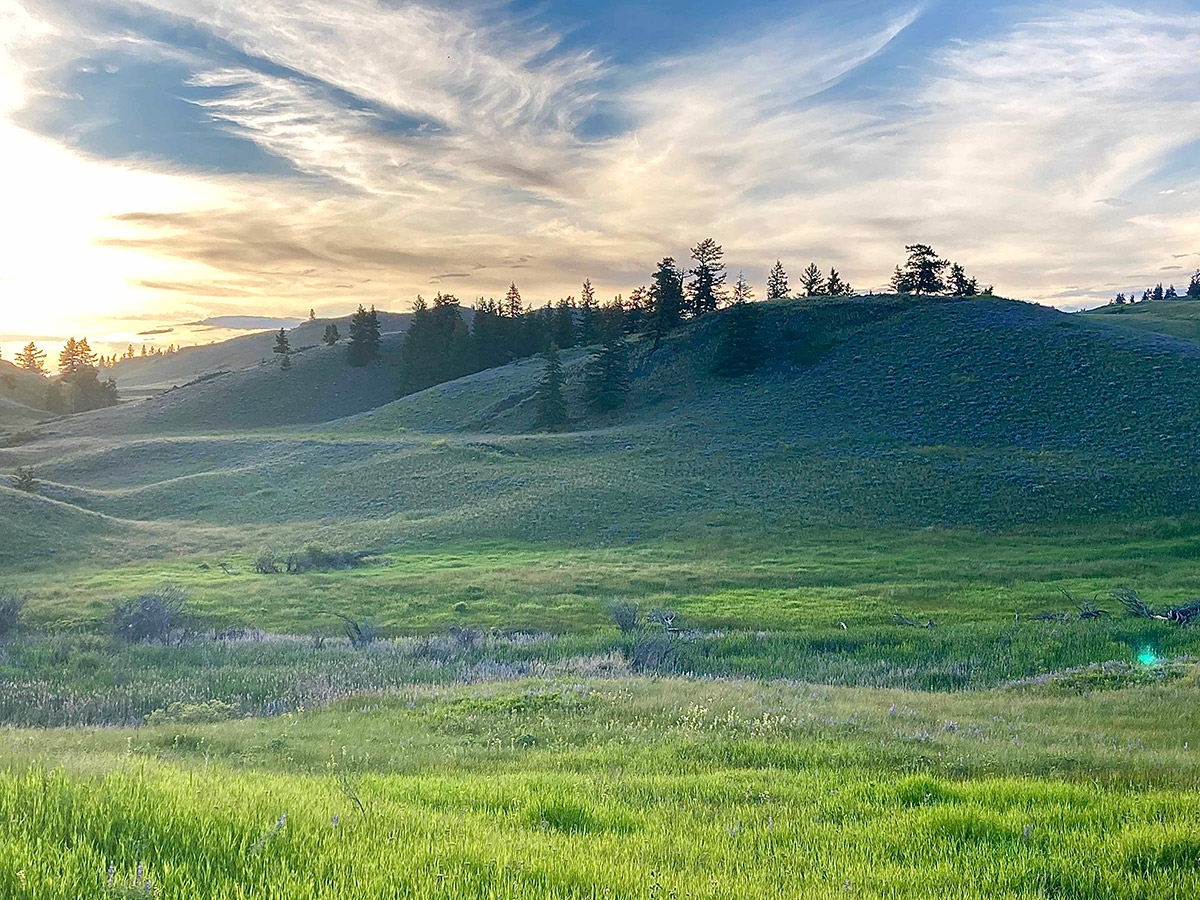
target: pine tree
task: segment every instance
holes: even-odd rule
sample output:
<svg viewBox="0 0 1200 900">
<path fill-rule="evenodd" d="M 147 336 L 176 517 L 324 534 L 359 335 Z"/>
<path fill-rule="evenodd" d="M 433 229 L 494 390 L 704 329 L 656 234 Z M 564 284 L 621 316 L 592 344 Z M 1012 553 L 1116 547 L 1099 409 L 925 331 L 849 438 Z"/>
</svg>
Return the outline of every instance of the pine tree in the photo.
<svg viewBox="0 0 1200 900">
<path fill-rule="evenodd" d="M 97 356 L 91 350 L 86 337 L 79 339 L 76 345 L 76 366 L 78 370 L 96 368 L 97 362 Z"/>
<path fill-rule="evenodd" d="M 335 345 L 340 339 L 340 333 L 336 323 L 329 323 L 325 328 L 322 340 L 326 345 L 331 346 Z"/>
<path fill-rule="evenodd" d="M 458 299 L 451 295 L 439 293 L 430 309 L 420 297 L 414 307 L 414 314 L 401 349 L 399 389 L 402 396 L 463 376 L 474 369 L 471 350 L 471 335 L 462 317 Z"/>
<path fill-rule="evenodd" d="M 35 343 L 30 342 L 16 355 L 16 364 L 24 370 L 43 375 L 47 374 L 44 364 L 46 354 L 37 347 Z"/>
<path fill-rule="evenodd" d="M 805 297 L 812 297 L 820 295 L 824 292 L 826 286 L 824 277 L 816 263 L 812 262 L 804 271 L 801 276 L 801 285 L 805 293 Z"/>
<path fill-rule="evenodd" d="M 1114 306 L 1115 305 L 1125 305 L 1127 301 L 1124 292 L 1119 292 L 1112 302 Z"/>
<path fill-rule="evenodd" d="M 1155 286 L 1152 295 L 1152 300 L 1157 301 L 1162 301 L 1164 298 L 1164 292 L 1163 285 L 1160 283 Z"/>
<path fill-rule="evenodd" d="M 559 300 L 555 310 L 553 332 L 553 340 L 560 348 L 565 349 L 575 346 L 576 342 L 575 310 L 575 302 L 573 296 Z"/>
<path fill-rule="evenodd" d="M 563 393 L 564 377 L 557 346 L 552 343 L 544 354 L 544 369 L 535 397 L 536 420 L 535 427 L 540 430 L 557 431 L 563 429 L 568 423 L 567 409 Z"/>
<path fill-rule="evenodd" d="M 79 367 L 77 347 L 77 342 L 74 337 L 70 337 L 60 352 L 59 357 L 58 370 L 60 375 L 64 377 L 68 377 L 76 372 Z"/>
<path fill-rule="evenodd" d="M 350 339 L 347 352 L 349 364 L 355 367 L 364 367 L 379 359 L 380 338 L 379 320 L 373 305 L 369 312 L 361 304 L 351 318 L 350 327 Z"/>
<path fill-rule="evenodd" d="M 1200 270 L 1198 270 L 1191 278 L 1186 295 L 1189 299 L 1196 300 L 1200 300 Z"/>
<path fill-rule="evenodd" d="M 649 289 L 645 286 L 639 286 L 631 292 L 626 308 L 624 318 L 624 333 L 634 333 L 640 331 L 644 325 L 646 316 L 651 303 Z"/>
<path fill-rule="evenodd" d="M 519 318 L 523 312 L 522 299 L 518 288 L 514 282 L 511 283 L 502 306 L 502 314 L 510 318 L 515 319 Z"/>
<path fill-rule="evenodd" d="M 711 238 L 706 238 L 690 251 L 695 264 L 691 271 L 692 279 L 689 285 L 689 310 L 693 316 L 701 316 L 717 310 L 724 298 L 725 267 L 723 261 L 723 249 Z"/>
<path fill-rule="evenodd" d="M 273 352 L 281 356 L 281 369 L 285 370 L 289 370 L 291 366 L 290 361 L 291 350 L 287 334 L 285 329 L 281 327 L 276 336 Z"/>
<path fill-rule="evenodd" d="M 1175 287 L 1172 283 L 1167 289 L 1164 295 L 1164 300 L 1173 300 L 1178 299 L 1178 294 Z"/>
<path fill-rule="evenodd" d="M 316 318 L 315 309 L 310 308 L 309 313 L 309 321 L 314 321 Z"/>
<path fill-rule="evenodd" d="M 900 293 L 911 293 L 919 295 L 936 295 L 946 293 L 947 285 L 943 274 L 949 265 L 949 261 L 940 258 L 930 246 L 922 244 L 905 245 L 908 256 L 903 268 L 897 266 L 896 275 L 893 279 L 893 287 Z"/>
<path fill-rule="evenodd" d="M 596 303 L 594 290 L 589 279 L 585 281 L 582 287 L 579 311 L 578 336 L 578 343 L 582 346 L 589 346 L 595 341 L 595 334 Z"/>
<path fill-rule="evenodd" d="M 619 334 L 610 333 L 602 346 L 594 351 L 585 368 L 585 397 L 587 405 L 598 412 L 605 412 L 617 409 L 624 403 L 629 390 L 629 367 L 627 346 Z"/>
<path fill-rule="evenodd" d="M 960 297 L 972 297 L 978 292 L 976 279 L 967 277 L 964 267 L 958 263 L 952 263 L 950 267 L 950 273 L 948 281 L 948 289 L 953 296 Z"/>
<path fill-rule="evenodd" d="M 777 260 L 768 277 L 767 284 L 767 300 L 774 300 L 789 298 L 790 288 L 787 275 L 781 261 Z"/>
<path fill-rule="evenodd" d="M 731 307 L 724 315 L 720 339 L 714 355 L 712 372 L 721 377 L 732 378 L 750 374 L 760 366 L 765 355 L 765 349 L 758 328 L 758 309 L 749 302 L 754 296 L 743 276 L 739 275 Z"/>
<path fill-rule="evenodd" d="M 652 283 L 649 293 L 649 303 L 648 316 L 650 329 L 654 335 L 654 348 L 657 349 L 665 335 L 679 326 L 682 320 L 684 302 L 683 289 L 683 274 L 678 268 L 674 259 L 666 256 L 659 264 L 652 276 Z"/>
<path fill-rule="evenodd" d="M 848 291 L 848 286 L 842 279 L 836 268 L 831 268 L 830 273 L 825 288 L 826 293 L 832 297 L 839 297 L 845 295 Z"/>
</svg>

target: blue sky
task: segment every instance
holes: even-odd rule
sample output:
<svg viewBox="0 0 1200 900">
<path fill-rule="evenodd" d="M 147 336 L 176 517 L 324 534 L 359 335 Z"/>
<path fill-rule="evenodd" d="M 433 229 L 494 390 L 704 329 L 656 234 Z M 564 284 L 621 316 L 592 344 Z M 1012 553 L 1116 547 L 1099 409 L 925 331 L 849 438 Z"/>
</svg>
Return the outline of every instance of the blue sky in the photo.
<svg viewBox="0 0 1200 900">
<path fill-rule="evenodd" d="M 586 276 L 609 295 L 644 283 L 654 261 L 710 235 L 725 245 L 728 263 L 758 284 L 777 257 L 796 273 L 810 261 L 839 268 L 860 288 L 881 288 L 907 241 L 930 242 L 1005 294 L 1073 308 L 1162 280 L 1182 282 L 1200 265 L 1200 80 L 1200 5 L 1182 0 L 1143 4 L 847 0 L 843 2 L 617 2 L 318 0 L 0 0 L 0 153 L 21 176 L 10 191 L 0 244 L 0 344 L 87 330 L 117 342 L 148 325 L 231 313 L 340 313 L 360 302 L 402 309 L 418 294 L 498 295 L 514 278 L 535 303 L 576 292 Z"/>
</svg>

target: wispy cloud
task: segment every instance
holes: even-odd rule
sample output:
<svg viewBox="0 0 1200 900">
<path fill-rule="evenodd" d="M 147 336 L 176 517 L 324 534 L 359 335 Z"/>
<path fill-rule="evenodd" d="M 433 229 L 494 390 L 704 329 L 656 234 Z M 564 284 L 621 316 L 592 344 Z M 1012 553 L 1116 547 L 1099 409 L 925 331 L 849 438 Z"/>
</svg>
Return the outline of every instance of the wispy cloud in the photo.
<svg viewBox="0 0 1200 900">
<path fill-rule="evenodd" d="M 80 213 L 64 200 L 56 215 L 74 217 L 88 259 L 104 259 L 107 303 L 157 316 L 161 307 L 274 312 L 366 302 L 397 307 L 433 283 L 471 294 L 502 291 L 517 267 L 527 294 L 548 299 L 573 291 L 585 275 L 612 292 L 636 285 L 655 258 L 711 233 L 725 243 L 730 262 L 757 278 L 778 257 L 798 268 L 812 258 L 839 266 L 860 287 L 880 287 L 904 241 L 930 240 L 1007 293 L 1068 305 L 1086 302 L 1195 250 L 1196 219 L 1188 201 L 1200 178 L 1187 150 L 1200 140 L 1200 89 L 1182 76 L 1200 55 L 1200 23 L 1195 15 L 1111 6 L 1064 10 L 1059 4 L 1007 4 L 1004 17 L 981 18 L 968 36 L 937 32 L 940 6 L 898 2 L 815 3 L 756 19 L 750 4 L 735 38 L 711 39 L 689 50 L 616 63 L 575 35 L 571 41 L 495 3 L 384 3 L 366 0 L 100 0 L 84 11 L 65 0 L 27 0 L 7 15 L 0 65 L 0 110 L 12 115 L 61 100 L 72 67 L 101 65 L 104 52 L 186 72 L 173 94 L 197 113 L 180 119 L 199 141 L 216 132 L 281 162 L 278 173 L 239 170 L 232 155 L 224 171 L 200 170 L 191 159 L 153 153 L 108 159 L 63 132 L 52 163 L 40 161 L 46 143 L 5 124 L 5 149 L 18 146 L 43 178 L 20 199 L 31 210 L 64 173 L 79 186 Z M 0 260 L 0 273 L 30 291 L 39 267 Z"/>
</svg>

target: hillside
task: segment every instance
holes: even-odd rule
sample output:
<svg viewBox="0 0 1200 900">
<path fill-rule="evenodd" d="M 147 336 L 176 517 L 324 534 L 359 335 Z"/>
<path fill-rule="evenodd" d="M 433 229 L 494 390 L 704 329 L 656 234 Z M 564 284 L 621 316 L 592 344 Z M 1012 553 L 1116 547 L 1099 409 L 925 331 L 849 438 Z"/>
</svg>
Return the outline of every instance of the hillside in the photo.
<svg viewBox="0 0 1200 900">
<path fill-rule="evenodd" d="M 184 384 L 204 375 L 250 368 L 271 359 L 275 339 L 273 331 L 260 331 L 209 345 L 186 347 L 174 353 L 119 361 L 117 365 L 103 370 L 102 377 L 113 377 L 117 382 L 123 398 L 138 397 Z M 319 345 L 326 327 L 330 323 L 336 324 L 343 338 L 348 337 L 350 316 L 339 318 L 307 321 L 289 330 L 289 341 L 294 350 Z M 386 334 L 401 333 L 407 329 L 410 314 L 379 311 L 381 330 Z"/>
<path fill-rule="evenodd" d="M 19 368 L 7 360 L 0 360 L 0 429 L 11 428 L 21 428 L 48 420 L 52 416 L 44 410 L 46 394 L 49 384 L 46 378 Z"/>
<path fill-rule="evenodd" d="M 383 403 L 393 386 L 387 369 L 352 371 L 343 366 L 339 347 L 298 353 L 291 374 L 267 365 L 205 381 L 141 404 L 75 417 L 48 426 L 41 441 L 0 452 L 0 466 L 35 465 L 54 499 L 125 520 L 248 526 L 289 534 L 319 533 L 331 541 L 370 544 L 412 540 L 493 539 L 622 542 L 705 533 L 779 533 L 806 526 L 1008 528 L 1200 514 L 1195 482 L 1200 454 L 1200 347 L 1182 339 L 1107 326 L 1037 306 L 999 300 L 925 301 L 876 298 L 763 305 L 769 360 L 756 375 L 728 383 L 707 374 L 721 316 L 684 328 L 653 353 L 646 341 L 635 341 L 633 389 L 628 407 L 604 418 L 586 415 L 580 401 L 581 351 L 565 356 L 577 429 L 561 435 L 529 434 L 539 363 L 532 359 L 465 378 L 320 426 L 319 418 Z M 307 431 L 262 432 L 267 426 L 306 422 Z"/>
<path fill-rule="evenodd" d="M 1200 302 L 1189 300 L 1142 302 L 1118 306 L 1110 305 L 1076 314 L 1082 318 L 1101 323 L 1118 325 L 1139 330 L 1159 333 L 1183 338 L 1192 341 L 1200 341 Z"/>
</svg>

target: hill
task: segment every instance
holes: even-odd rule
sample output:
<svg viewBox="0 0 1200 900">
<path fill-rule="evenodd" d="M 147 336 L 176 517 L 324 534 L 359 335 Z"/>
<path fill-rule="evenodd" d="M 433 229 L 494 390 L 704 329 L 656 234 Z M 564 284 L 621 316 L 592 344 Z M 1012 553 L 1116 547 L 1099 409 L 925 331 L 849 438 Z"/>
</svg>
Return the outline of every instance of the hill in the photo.
<svg viewBox="0 0 1200 900">
<path fill-rule="evenodd" d="M 101 377 L 114 377 L 123 398 L 136 398 L 185 384 L 205 375 L 251 368 L 271 359 L 275 339 L 273 331 L 260 331 L 210 345 L 183 348 L 175 353 L 121 360 L 116 366 L 105 369 Z M 294 350 L 318 346 L 327 325 L 336 323 L 343 338 L 348 337 L 350 316 L 340 318 L 306 321 L 288 330 L 290 344 Z M 385 334 L 403 333 L 407 328 L 411 314 L 380 311 L 381 329 Z"/>
<path fill-rule="evenodd" d="M 1111 305 L 1079 313 L 1078 317 L 1101 323 L 1118 325 L 1134 329 L 1170 335 L 1193 341 L 1200 341 L 1200 302 L 1188 300 L 1142 302 L 1118 306 Z"/>
<path fill-rule="evenodd" d="M 622 542 L 733 532 L 783 534 L 807 526 L 1012 528 L 1077 525 L 1119 517 L 1140 519 L 1200 513 L 1200 495 L 1194 489 L 1200 446 L 1200 347 L 1186 340 L 1100 324 L 1042 307 L 1000 300 L 949 301 L 875 298 L 763 305 L 761 328 L 770 349 L 765 366 L 753 376 L 726 382 L 707 372 L 721 315 L 680 330 L 655 352 L 641 339 L 633 347 L 633 391 L 627 408 L 600 418 L 585 413 L 580 394 L 581 351 L 565 356 L 576 429 L 566 434 L 531 434 L 532 395 L 541 367 L 532 359 L 473 375 L 321 426 L 320 419 L 382 403 L 392 386 L 387 370 L 349 371 L 338 348 L 300 352 L 290 374 L 267 365 L 205 380 L 153 400 L 57 422 L 35 443 L 0 454 L 0 465 L 35 464 L 55 499 L 122 519 L 254 527 L 360 543 L 491 539 Z M 268 426 L 311 422 L 305 431 L 262 431 Z"/>
<path fill-rule="evenodd" d="M 26 371 L 5 360 L 0 360 L 0 428 L 21 428 L 48 420 L 51 416 L 44 408 L 49 382 L 45 377 Z"/>
</svg>

